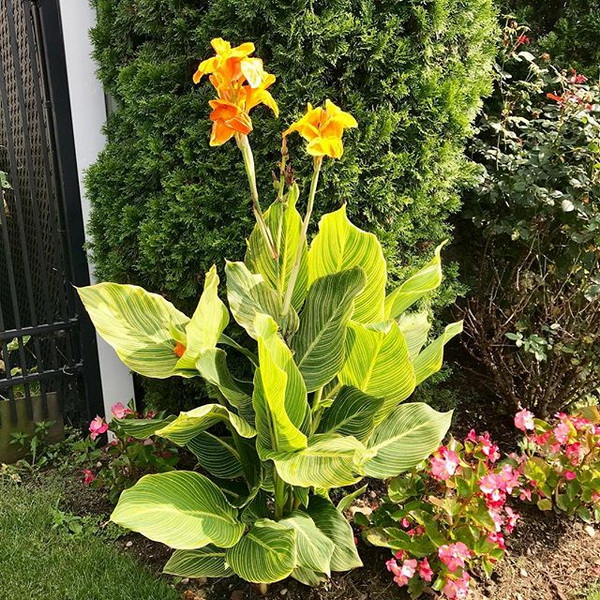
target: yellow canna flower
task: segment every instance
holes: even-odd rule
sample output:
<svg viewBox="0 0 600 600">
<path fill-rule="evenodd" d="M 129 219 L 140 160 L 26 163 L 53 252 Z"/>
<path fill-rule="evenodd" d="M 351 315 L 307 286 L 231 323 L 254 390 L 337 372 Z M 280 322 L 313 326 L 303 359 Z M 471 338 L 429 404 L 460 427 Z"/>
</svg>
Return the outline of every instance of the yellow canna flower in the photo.
<svg viewBox="0 0 600 600">
<path fill-rule="evenodd" d="M 267 89 L 276 81 L 275 76 L 264 71 L 262 60 L 248 56 L 255 50 L 253 43 L 248 42 L 232 48 L 230 43 L 218 37 L 210 42 L 217 55 L 202 62 L 193 77 L 194 82 L 198 84 L 204 75 L 208 75 L 211 83 L 217 91 L 218 99 L 208 102 L 213 109 L 210 118 L 213 122 L 210 144 L 215 146 L 223 144 L 236 134 L 247 135 L 252 129 L 252 123 L 248 112 L 261 103 L 272 109 L 277 117 L 279 111 L 275 100 Z"/>
<path fill-rule="evenodd" d="M 357 121 L 348 113 L 343 111 L 330 100 L 326 100 L 324 108 L 314 108 L 309 103 L 307 113 L 299 120 L 288 128 L 282 135 L 286 136 L 295 131 L 308 141 L 307 152 L 316 157 L 328 156 L 332 158 L 341 158 L 343 151 L 342 136 L 345 128 L 357 127 Z"/>
</svg>

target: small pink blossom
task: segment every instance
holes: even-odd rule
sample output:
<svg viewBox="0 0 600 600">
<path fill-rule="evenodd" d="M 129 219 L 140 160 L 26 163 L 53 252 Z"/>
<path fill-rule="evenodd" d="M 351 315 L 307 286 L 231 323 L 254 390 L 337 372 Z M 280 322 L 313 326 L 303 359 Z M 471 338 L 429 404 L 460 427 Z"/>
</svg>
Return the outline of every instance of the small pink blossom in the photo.
<svg viewBox="0 0 600 600">
<path fill-rule="evenodd" d="M 473 443 L 477 443 L 477 435 L 474 429 L 471 429 L 465 439 L 465 441 L 468 441 Z"/>
<path fill-rule="evenodd" d="M 570 431 L 571 431 L 569 425 L 563 421 L 558 425 L 554 428 L 553 432 L 556 439 L 558 443 L 563 444 L 567 443 L 569 439 Z"/>
<path fill-rule="evenodd" d="M 464 561 L 471 556 L 471 552 L 463 542 L 455 542 L 457 543 L 443 545 L 438 548 L 438 555 L 440 559 L 448 568 L 452 572 L 456 571 L 459 568 L 463 568 L 465 563 Z"/>
<path fill-rule="evenodd" d="M 503 466 L 499 475 L 503 482 L 504 487 L 503 489 L 506 493 L 511 494 L 513 490 L 519 486 L 519 472 L 514 470 L 510 464 L 508 464 Z"/>
<path fill-rule="evenodd" d="M 436 479 L 443 481 L 447 480 L 456 473 L 460 465 L 460 459 L 456 453 L 443 446 L 438 449 L 438 456 L 433 456 L 430 462 L 431 475 Z"/>
<path fill-rule="evenodd" d="M 98 436 L 106 432 L 109 427 L 107 423 L 100 416 L 96 416 L 90 423 L 89 428 L 90 434 L 90 438 L 93 440 L 97 439 Z"/>
<path fill-rule="evenodd" d="M 524 409 L 515 414 L 514 421 L 515 426 L 522 431 L 532 431 L 535 429 L 534 420 L 534 415 L 530 410 Z"/>
<path fill-rule="evenodd" d="M 115 404 L 111 407 L 111 412 L 114 417 L 118 419 L 123 419 L 127 415 L 132 413 L 132 411 L 119 402 Z"/>
<path fill-rule="evenodd" d="M 564 472 L 565 479 L 566 479 L 569 481 L 571 481 L 577 478 L 577 474 L 574 471 L 568 470 Z"/>
<path fill-rule="evenodd" d="M 506 548 L 505 544 L 505 540 L 503 534 L 499 532 L 492 532 L 494 533 L 489 533 L 486 539 L 489 543 L 497 545 L 499 548 L 504 550 Z"/>
<path fill-rule="evenodd" d="M 576 442 L 568 445 L 565 449 L 565 454 L 566 456 L 573 466 L 579 466 L 583 459 L 585 454 L 585 450 L 583 446 L 580 442 Z"/>
<path fill-rule="evenodd" d="M 527 488 L 522 488 L 520 491 L 519 499 L 522 501 L 526 501 L 531 502 L 532 500 L 532 490 Z"/>
<path fill-rule="evenodd" d="M 96 479 L 96 477 L 92 471 L 88 469 L 83 470 L 84 476 L 83 483 L 88 486 Z"/>
<path fill-rule="evenodd" d="M 418 565 L 418 561 L 415 559 L 407 559 L 406 561 L 405 559 L 401 568 L 401 574 L 408 579 L 411 579 L 414 575 L 417 569 Z"/>
<path fill-rule="evenodd" d="M 398 560 L 403 560 L 405 555 L 405 551 L 403 550 L 398 550 L 395 555 L 395 558 Z"/>
<path fill-rule="evenodd" d="M 520 517 L 520 515 L 514 511 L 508 506 L 505 508 L 506 516 L 505 529 L 508 534 L 512 533 Z"/>
<path fill-rule="evenodd" d="M 426 582 L 431 582 L 434 574 L 431 568 L 427 558 L 423 558 L 419 564 L 418 571 L 419 576 Z"/>
<path fill-rule="evenodd" d="M 466 571 L 457 579 L 448 578 L 442 591 L 448 599 L 464 600 L 469 596 L 470 583 L 470 576 Z"/>
<path fill-rule="evenodd" d="M 504 523 L 504 520 L 500 512 L 497 510 L 490 508 L 488 512 L 493 521 L 495 526 L 496 532 L 500 532 Z"/>
</svg>

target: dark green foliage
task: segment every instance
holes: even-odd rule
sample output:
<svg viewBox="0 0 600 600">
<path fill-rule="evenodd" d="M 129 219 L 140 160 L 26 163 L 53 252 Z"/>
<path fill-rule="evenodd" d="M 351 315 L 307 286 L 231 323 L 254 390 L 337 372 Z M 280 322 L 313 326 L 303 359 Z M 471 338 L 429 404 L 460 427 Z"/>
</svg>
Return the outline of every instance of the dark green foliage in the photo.
<svg viewBox="0 0 600 600">
<path fill-rule="evenodd" d="M 507 27 L 499 69 L 502 74 L 497 90 L 480 123 L 480 132 L 473 145 L 475 158 L 485 169 L 479 186 L 465 198 L 464 216 L 471 219 L 471 225 L 462 225 L 459 245 L 474 293 L 467 303 L 465 330 L 473 358 L 479 363 L 484 382 L 515 410 L 520 403 L 546 416 L 594 393 L 600 382 L 600 211 L 597 204 L 600 193 L 600 119 L 600 89 L 552 64 L 514 46 L 520 31 Z"/>
<path fill-rule="evenodd" d="M 502 5 L 504 9 L 514 13 L 517 18 L 530 26 L 535 49 L 541 52 L 548 52 L 556 63 L 568 68 L 575 68 L 595 78 L 600 74 L 600 0 L 539 0 L 535 2 L 528 0 L 510 0 Z"/>
<path fill-rule="evenodd" d="M 317 105 L 329 98 L 356 117 L 360 126 L 345 136 L 345 154 L 335 167 L 327 160 L 317 201 L 319 214 L 347 202 L 351 219 L 380 236 L 397 277 L 406 274 L 405 264 L 417 265 L 430 257 L 434 245 L 449 235 L 447 216 L 458 208 L 457 188 L 472 177 L 472 169 L 462 150 L 482 94 L 490 91 L 490 67 L 494 52 L 495 17 L 490 0 L 339 0 L 313 3 L 306 0 L 215 0 L 209 3 L 196 0 L 94 0 L 99 20 L 92 34 L 101 78 L 118 105 L 107 126 L 108 145 L 88 174 L 87 184 L 92 206 L 92 252 L 100 279 L 134 283 L 164 294 L 186 312 L 194 308 L 204 273 L 214 262 L 221 268 L 224 257 L 240 259 L 253 222 L 242 160 L 233 141 L 219 148 L 209 148 L 208 101 L 214 91 L 206 81 L 194 88 L 191 78 L 199 60 L 211 55 L 210 39 L 220 36 L 237 43 L 252 39 L 267 69 L 279 78 L 271 90 L 282 111 L 277 120 L 264 107 L 253 111 L 254 132 L 249 136 L 255 155 L 264 207 L 275 197 L 270 178 L 278 160 L 281 131 L 304 111 L 307 101 Z M 304 191 L 311 164 L 297 135 L 291 142 L 292 165 Z M 450 279 L 439 301 L 448 304 L 455 296 L 457 287 Z"/>
</svg>

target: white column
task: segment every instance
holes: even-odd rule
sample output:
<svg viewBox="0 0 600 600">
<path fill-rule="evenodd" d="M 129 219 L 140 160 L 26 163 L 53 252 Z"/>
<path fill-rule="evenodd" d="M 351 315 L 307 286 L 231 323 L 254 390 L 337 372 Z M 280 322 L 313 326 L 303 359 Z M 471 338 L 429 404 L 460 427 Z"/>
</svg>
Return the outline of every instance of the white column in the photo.
<svg viewBox="0 0 600 600">
<path fill-rule="evenodd" d="M 87 0 L 60 0 L 61 18 L 64 39 L 75 147 L 82 203 L 82 211 L 87 234 L 87 226 L 90 210 L 90 203 L 86 196 L 83 181 L 85 170 L 93 163 L 105 144 L 102 128 L 106 119 L 106 112 L 104 92 L 101 84 L 95 75 L 96 66 L 91 56 L 92 49 L 89 32 L 95 21 L 95 15 Z M 114 350 L 98 336 L 98 349 L 103 393 L 106 416 L 110 417 L 110 407 L 117 402 L 127 403 L 134 395 L 133 380 L 130 372 L 118 358 Z M 90 265 L 92 282 L 94 265 Z"/>
</svg>

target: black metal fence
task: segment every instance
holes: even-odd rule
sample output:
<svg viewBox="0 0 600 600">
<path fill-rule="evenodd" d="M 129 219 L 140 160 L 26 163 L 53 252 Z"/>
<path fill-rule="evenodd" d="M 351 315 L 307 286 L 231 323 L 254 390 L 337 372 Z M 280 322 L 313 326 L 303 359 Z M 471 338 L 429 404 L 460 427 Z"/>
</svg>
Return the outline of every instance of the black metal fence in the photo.
<svg viewBox="0 0 600 600">
<path fill-rule="evenodd" d="M 76 423 L 88 418 L 102 406 L 95 340 L 89 321 L 81 314 L 73 284 L 84 285 L 89 281 L 83 246 L 83 231 L 61 29 L 57 0 L 0 0 L 0 171 L 5 173 L 5 185 L 0 194 L 0 409 L 0 417 L 16 423 L 24 416 L 30 420 L 51 420 L 60 412 Z"/>
</svg>

